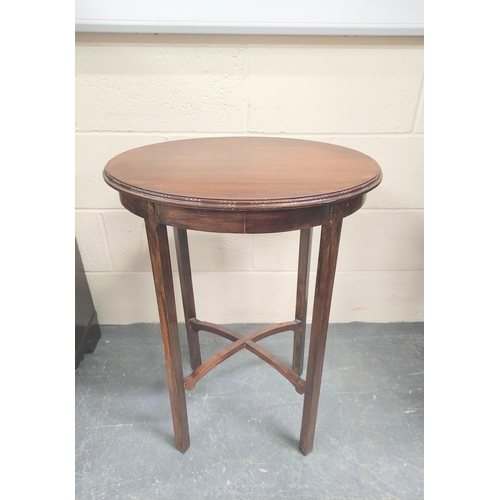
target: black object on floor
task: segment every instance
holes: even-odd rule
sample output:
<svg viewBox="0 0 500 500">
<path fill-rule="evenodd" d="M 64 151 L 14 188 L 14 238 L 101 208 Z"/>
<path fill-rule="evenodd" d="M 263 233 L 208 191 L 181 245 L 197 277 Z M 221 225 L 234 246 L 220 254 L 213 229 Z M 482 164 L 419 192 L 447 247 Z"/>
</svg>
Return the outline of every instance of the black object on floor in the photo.
<svg viewBox="0 0 500 500">
<path fill-rule="evenodd" d="M 93 355 L 84 359 L 76 373 L 76 495 L 77 499 L 249 499 L 423 499 L 423 323 L 350 323 L 330 325 L 325 360 L 314 451 L 305 458 L 298 448 L 303 399 L 289 382 L 264 362 L 243 350 L 208 374 L 187 395 L 191 446 L 184 456 L 175 450 L 161 337 L 159 325 L 101 326 L 102 338 Z M 287 363 L 291 363 L 293 333 L 288 331 L 260 342 Z M 204 360 L 229 342 L 208 333 L 200 333 Z M 185 375 L 190 374 L 189 359 L 183 325 L 180 326 Z M 232 329 L 246 335 L 261 325 L 231 325 Z"/>
<path fill-rule="evenodd" d="M 86 276 L 77 242 L 75 239 L 75 367 L 77 369 L 84 356 L 84 354 L 93 353 L 101 336 L 100 328 L 97 315 Z"/>
</svg>

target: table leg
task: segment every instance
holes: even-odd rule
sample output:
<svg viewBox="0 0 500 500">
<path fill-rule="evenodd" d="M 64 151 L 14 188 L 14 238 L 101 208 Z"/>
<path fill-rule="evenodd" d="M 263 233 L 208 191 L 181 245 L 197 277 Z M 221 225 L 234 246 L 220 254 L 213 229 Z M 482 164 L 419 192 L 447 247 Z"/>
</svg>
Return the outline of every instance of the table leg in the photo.
<svg viewBox="0 0 500 500">
<path fill-rule="evenodd" d="M 299 249 L 298 272 L 297 285 L 296 308 L 295 319 L 301 321 L 300 328 L 294 332 L 294 339 L 292 369 L 300 376 L 303 372 L 304 352 L 306 323 L 308 290 L 310 261 L 310 255 L 312 235 L 312 228 L 300 230 L 300 244 Z"/>
<path fill-rule="evenodd" d="M 190 319 L 196 319 L 196 314 L 190 260 L 188 242 L 186 229 L 178 228 L 174 228 L 174 235 L 182 297 L 186 328 L 190 357 L 191 366 L 194 371 L 197 367 L 201 365 L 201 358 L 199 336 L 198 332 L 193 329 L 190 323 Z"/>
<path fill-rule="evenodd" d="M 155 286 L 163 341 L 167 375 L 171 406 L 176 449 L 183 453 L 188 449 L 190 444 L 183 373 L 173 285 L 171 264 L 166 226 L 157 224 L 154 213 L 154 206 L 149 204 L 145 221 Z"/>
<path fill-rule="evenodd" d="M 322 374 L 327 332 L 328 328 L 334 281 L 342 223 L 342 217 L 338 212 L 334 212 L 332 219 L 322 226 L 316 283 L 308 361 L 300 442 L 300 449 L 305 456 L 312 451 L 317 417 Z"/>
</svg>

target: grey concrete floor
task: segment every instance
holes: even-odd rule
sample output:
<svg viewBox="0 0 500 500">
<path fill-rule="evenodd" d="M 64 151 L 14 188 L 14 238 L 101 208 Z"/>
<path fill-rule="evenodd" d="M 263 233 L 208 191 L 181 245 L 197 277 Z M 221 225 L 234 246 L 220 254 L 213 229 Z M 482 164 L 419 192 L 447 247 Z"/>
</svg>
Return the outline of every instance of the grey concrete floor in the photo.
<svg viewBox="0 0 500 500">
<path fill-rule="evenodd" d="M 86 355 L 76 372 L 76 499 L 284 499 L 423 499 L 423 323 L 380 324 L 351 323 L 330 325 L 326 351 L 314 449 L 306 458 L 298 450 L 303 397 L 278 372 L 246 350 L 239 352 L 209 373 L 187 396 L 191 446 L 183 456 L 174 447 L 172 423 L 159 325 L 103 326 L 101 339 L 94 353 Z M 260 342 L 287 363 L 291 363 L 292 335 L 289 331 Z M 203 331 L 200 335 L 204 360 L 229 341 Z M 180 324 L 185 374 L 190 373 L 184 330 Z M 230 325 L 233 329 L 243 334 L 256 330 L 260 325 Z"/>
</svg>

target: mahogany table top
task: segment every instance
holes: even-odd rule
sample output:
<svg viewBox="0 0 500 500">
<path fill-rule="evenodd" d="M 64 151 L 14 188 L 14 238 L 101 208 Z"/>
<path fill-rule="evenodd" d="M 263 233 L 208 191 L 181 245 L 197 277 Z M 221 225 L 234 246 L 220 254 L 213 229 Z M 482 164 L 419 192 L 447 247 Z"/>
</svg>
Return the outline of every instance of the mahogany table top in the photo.
<svg viewBox="0 0 500 500">
<path fill-rule="evenodd" d="M 104 178 L 108 184 L 118 190 L 148 200 L 178 206 L 225 210 L 266 210 L 307 207 L 345 200 L 372 190 L 382 181 L 382 172 L 376 161 L 364 154 L 351 149 L 326 143 L 295 139 L 260 137 L 218 137 L 170 141 L 141 147 L 119 154 L 108 162 L 104 171 Z"/>
</svg>

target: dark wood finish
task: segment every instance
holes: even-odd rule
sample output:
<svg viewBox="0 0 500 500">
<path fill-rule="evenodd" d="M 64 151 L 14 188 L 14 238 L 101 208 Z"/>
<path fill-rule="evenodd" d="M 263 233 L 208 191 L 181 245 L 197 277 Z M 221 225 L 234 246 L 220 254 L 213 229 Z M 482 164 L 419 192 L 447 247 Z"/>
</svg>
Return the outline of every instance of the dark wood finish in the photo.
<svg viewBox="0 0 500 500">
<path fill-rule="evenodd" d="M 210 332 L 232 341 L 244 339 L 244 348 L 255 354 L 274 368 L 292 383 L 299 394 L 303 394 L 305 389 L 305 381 L 295 372 L 282 361 L 265 349 L 258 345 L 253 340 L 249 340 L 249 336 L 244 337 L 226 327 L 195 319 L 190 321 L 193 328 L 197 331 L 205 331 Z M 297 322 L 291 322 L 290 327 L 294 332 L 302 326 Z M 279 333 L 277 330 L 271 334 Z M 191 385 L 188 390 L 192 389 Z"/>
<path fill-rule="evenodd" d="M 201 356 L 198 332 L 193 329 L 189 320 L 196 318 L 196 314 L 194 297 L 191 271 L 188 242 L 186 229 L 174 228 L 174 235 L 179 273 L 186 329 L 190 358 L 191 366 L 194 370 L 201 365 Z"/>
<path fill-rule="evenodd" d="M 300 321 L 300 328 L 296 329 L 294 333 L 293 357 L 292 366 L 294 371 L 300 376 L 303 370 L 304 352 L 306 327 L 307 305 L 309 279 L 310 257 L 312 238 L 312 228 L 301 230 L 300 237 L 297 286 L 296 307 L 296 312 L 295 314 L 296 320 Z"/>
<path fill-rule="evenodd" d="M 233 210 L 259 211 L 286 208 L 300 208 L 335 202 L 366 193 L 380 183 L 382 174 L 379 166 L 372 158 L 348 148 L 324 143 L 294 139 L 254 137 L 226 137 L 171 141 L 137 148 L 118 155 L 107 163 L 104 174 L 106 182 L 116 189 L 152 201 L 168 205 L 228 211 Z"/>
<path fill-rule="evenodd" d="M 335 208 L 344 218 L 350 215 L 360 209 L 364 204 L 366 200 L 366 194 L 363 194 L 342 202 L 335 204 Z"/>
<path fill-rule="evenodd" d="M 203 331 L 210 332 L 227 339 L 233 341 L 239 340 L 243 335 L 239 334 L 224 326 L 204 321 L 201 321 L 197 319 L 190 320 L 190 322 L 193 329 L 198 332 Z"/>
<path fill-rule="evenodd" d="M 157 221 L 166 225 L 194 230 L 227 233 L 253 234 L 275 232 L 282 232 L 302 229 L 327 222 L 330 218 L 331 206 L 327 205 L 297 209 L 283 209 L 271 211 L 231 211 L 192 209 L 187 209 L 183 207 L 174 207 L 167 205 L 158 205 L 157 212 Z"/>
<path fill-rule="evenodd" d="M 331 204 L 299 209 L 288 208 L 283 209 L 256 211 L 231 211 L 196 209 L 159 204 L 156 207 L 156 219 L 158 223 L 180 228 L 201 231 L 226 233 L 253 234 L 276 232 L 282 232 L 305 229 L 327 223 L 331 216 Z M 146 211 L 147 201 L 127 193 L 120 193 L 120 199 L 123 206 L 133 213 L 141 217 L 146 217 Z M 334 205 L 345 218 L 361 208 L 366 199 L 366 195 L 359 195 L 351 199 L 345 200 Z"/>
<path fill-rule="evenodd" d="M 146 200 L 142 199 L 130 194 L 126 193 L 120 192 L 120 200 L 122 204 L 126 209 L 135 214 L 143 218 L 147 217 L 147 207 L 148 203 Z"/>
<path fill-rule="evenodd" d="M 97 315 L 86 276 L 83 264 L 76 240 L 75 241 L 75 370 L 83 359 L 84 355 L 92 353 L 95 349 L 101 336 L 100 328 Z"/>
<path fill-rule="evenodd" d="M 173 284 L 168 239 L 166 227 L 156 223 L 153 204 L 149 204 L 145 221 L 159 312 L 170 397 L 176 448 L 183 453 L 187 450 L 190 444 L 181 356 Z"/>
<path fill-rule="evenodd" d="M 233 343 L 212 356 L 198 367 L 193 373 L 185 378 L 185 389 L 192 390 L 200 379 L 225 360 L 241 350 L 246 348 L 246 344 L 250 343 L 254 343 L 277 333 L 291 330 L 294 331 L 300 324 L 296 321 L 285 322 L 269 326 L 262 328 L 257 331 L 245 336 L 241 336 L 234 334 L 236 337 Z M 261 349 L 255 349 L 251 352 L 258 354 L 264 360 L 279 371 L 281 371 L 282 366 L 278 367 L 276 363 L 277 358 L 269 356 L 267 350 Z M 211 324 L 209 331 L 217 333 L 216 325 Z M 199 329 L 203 329 L 203 323 L 198 321 Z M 292 376 L 294 381 L 296 379 L 295 372 Z M 227 328 L 225 333 L 227 334 L 228 330 Z"/>
<path fill-rule="evenodd" d="M 382 173 L 377 163 L 366 155 L 350 149 L 329 144 L 292 139 L 251 137 L 231 137 L 174 141 L 138 148 L 121 154 L 109 161 L 104 170 L 104 181 L 119 191 L 122 205 L 133 213 L 145 218 L 160 316 L 177 449 L 184 452 L 189 445 L 185 390 L 192 390 L 199 380 L 226 359 L 242 349 L 247 349 L 268 363 L 291 382 L 299 393 L 305 395 L 299 448 L 306 455 L 312 451 L 317 416 L 324 355 L 342 219 L 360 209 L 365 201 L 366 194 L 382 181 Z M 249 335 L 243 336 L 225 327 L 198 320 L 196 316 L 186 229 L 203 231 L 256 234 L 261 233 L 301 230 L 299 256 L 295 320 L 265 327 Z M 166 225 L 174 227 L 185 320 L 193 372 L 183 379 Z M 315 226 L 322 226 L 306 381 L 302 379 L 311 237 L 311 229 Z M 286 329 L 294 332 L 292 368 L 287 365 L 256 342 Z M 198 335 L 199 330 L 210 332 L 230 340 L 231 344 L 202 363 Z"/>
<path fill-rule="evenodd" d="M 311 332 L 303 413 L 300 440 L 300 449 L 305 456 L 312 451 L 317 417 L 324 357 L 335 273 L 342 225 L 342 215 L 335 210 L 332 219 L 329 223 L 322 226 L 318 263 Z"/>
</svg>

